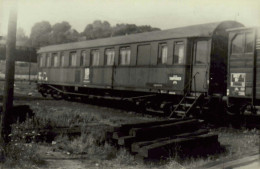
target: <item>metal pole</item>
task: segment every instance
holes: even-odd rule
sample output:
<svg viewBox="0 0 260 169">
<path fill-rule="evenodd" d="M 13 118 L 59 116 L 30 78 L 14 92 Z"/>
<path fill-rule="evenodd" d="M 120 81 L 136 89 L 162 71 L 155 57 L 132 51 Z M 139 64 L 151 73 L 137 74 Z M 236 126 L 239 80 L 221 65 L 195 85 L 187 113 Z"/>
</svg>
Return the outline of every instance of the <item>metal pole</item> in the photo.
<svg viewBox="0 0 260 169">
<path fill-rule="evenodd" d="M 17 9 L 16 11 L 17 5 L 17 1 L 13 1 L 12 7 L 11 7 L 9 16 L 8 31 L 7 41 L 6 48 L 6 65 L 5 80 L 3 98 L 3 109 L 1 121 L 1 141 L 3 141 L 4 145 L 9 141 L 8 138 L 9 133 L 10 135 L 11 129 L 10 124 L 8 119 L 10 118 L 11 114 L 11 110 L 13 106 L 14 79 L 15 67 L 15 55 L 16 39 L 17 19 Z"/>
</svg>

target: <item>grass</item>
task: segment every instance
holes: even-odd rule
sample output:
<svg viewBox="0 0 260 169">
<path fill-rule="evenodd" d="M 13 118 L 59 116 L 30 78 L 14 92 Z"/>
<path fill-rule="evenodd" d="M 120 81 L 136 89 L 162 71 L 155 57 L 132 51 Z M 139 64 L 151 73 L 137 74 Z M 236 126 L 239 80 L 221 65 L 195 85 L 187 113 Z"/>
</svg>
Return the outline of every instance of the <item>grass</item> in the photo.
<svg viewBox="0 0 260 169">
<path fill-rule="evenodd" d="M 82 126 L 82 133 L 80 137 L 72 139 L 65 135 L 56 137 L 52 146 L 53 150 L 67 153 L 71 156 L 85 157 L 83 163 L 87 163 L 94 168 L 135 168 L 146 169 L 150 168 L 155 169 L 199 168 L 207 163 L 242 157 L 249 153 L 259 150 L 259 137 L 260 131 L 256 130 L 225 128 L 212 129 L 212 132 L 218 134 L 219 138 L 219 141 L 224 148 L 226 152 L 204 157 L 190 158 L 182 160 L 178 159 L 178 154 L 165 161 L 157 163 L 145 163 L 135 160 L 133 155 L 130 154 L 126 149 L 114 147 L 105 141 L 105 133 L 110 125 L 115 126 L 124 123 L 140 122 L 145 121 L 154 120 L 154 118 L 146 117 L 136 114 L 109 108 L 102 108 L 74 102 L 48 100 L 36 101 L 26 102 L 33 110 L 36 115 L 37 122 L 35 122 L 28 120 L 24 123 L 14 125 L 15 129 L 12 134 L 12 141 L 9 145 L 8 156 L 5 165 L 10 168 L 34 168 L 41 167 L 44 163 L 38 153 L 39 143 L 27 143 L 26 139 L 26 135 L 22 129 L 31 128 L 36 126 L 41 128 L 54 127 L 65 127 Z M 30 91 L 25 86 L 17 84 L 17 88 L 22 92 L 28 93 Z"/>
<path fill-rule="evenodd" d="M 129 153 L 126 149 L 119 149 L 109 144 L 105 140 L 105 132 L 107 129 L 107 125 L 95 125 L 87 128 L 87 124 L 95 122 L 99 122 L 107 118 L 107 116 L 98 115 L 93 113 L 85 114 L 78 110 L 71 111 L 73 110 L 62 111 L 67 108 L 54 108 L 47 111 L 43 105 L 43 109 L 40 108 L 35 112 L 40 123 L 36 125 L 43 127 L 48 125 L 57 126 L 76 126 L 74 125 L 84 126 L 80 137 L 72 139 L 65 135 L 55 138 L 55 143 L 52 150 L 64 152 L 70 155 L 76 155 L 80 157 L 87 158 L 86 162 L 92 161 L 91 162 L 93 166 L 101 168 L 138 168 L 146 169 L 150 168 L 154 169 L 156 168 L 160 169 L 195 168 L 201 167 L 207 163 L 217 161 L 224 161 L 227 159 L 242 157 L 249 153 L 259 149 L 259 130 L 224 128 L 213 129 L 212 132 L 218 134 L 221 145 L 224 146 L 226 151 L 222 153 L 205 157 L 190 158 L 180 161 L 177 155 L 172 157 L 166 161 L 164 161 L 157 163 L 145 163 L 135 160 L 134 156 Z M 4 165 L 13 168 L 37 168 L 44 164 L 37 153 L 38 144 L 34 143 L 26 143 L 26 135 L 22 134 L 21 129 L 29 128 L 35 125 L 31 120 L 28 120 L 24 123 L 12 126 L 16 129 L 12 131 L 12 141 L 9 145 L 8 150 L 8 157 Z M 53 114 L 52 112 L 58 112 Z"/>
<path fill-rule="evenodd" d="M 82 126 L 82 133 L 80 137 L 72 139 L 65 135 L 56 137 L 54 146 L 52 145 L 55 151 L 65 152 L 70 155 L 74 155 L 88 159 L 86 163 L 92 162 L 94 166 L 98 166 L 100 168 L 153 168 L 165 169 L 176 168 L 199 168 L 207 163 L 242 157 L 251 152 L 259 149 L 259 130 L 256 130 L 225 128 L 212 129 L 212 132 L 218 134 L 219 138 L 219 141 L 224 148 L 225 152 L 205 157 L 189 158 L 180 161 L 177 154 L 166 161 L 158 163 L 144 163 L 135 160 L 133 155 L 129 154 L 128 150 L 122 149 L 118 149 L 107 143 L 105 139 L 105 134 L 108 124 L 113 125 L 117 125 L 122 123 L 134 121 L 134 118 L 113 116 L 105 113 L 96 112 L 90 106 L 88 110 L 81 109 L 80 104 L 78 103 L 71 103 L 77 108 L 68 107 L 54 106 L 44 103 L 45 104 L 39 103 L 31 106 L 36 114 L 38 121 L 37 126 L 43 128 L 49 126 L 55 127 L 56 126 L 62 127 Z M 30 165 L 36 165 L 33 161 L 37 162 L 37 158 L 33 154 L 37 148 L 37 144 L 33 144 L 32 148 L 27 146 L 28 156 L 25 160 L 30 160 L 34 163 Z M 33 127 L 31 126 L 36 124 L 29 121 L 26 123 L 21 124 L 20 128 Z M 105 109 L 105 108 L 100 111 L 112 111 L 109 109 Z M 23 149 L 16 147 L 18 152 Z M 90 124 L 97 124 L 95 125 L 88 125 Z"/>
</svg>

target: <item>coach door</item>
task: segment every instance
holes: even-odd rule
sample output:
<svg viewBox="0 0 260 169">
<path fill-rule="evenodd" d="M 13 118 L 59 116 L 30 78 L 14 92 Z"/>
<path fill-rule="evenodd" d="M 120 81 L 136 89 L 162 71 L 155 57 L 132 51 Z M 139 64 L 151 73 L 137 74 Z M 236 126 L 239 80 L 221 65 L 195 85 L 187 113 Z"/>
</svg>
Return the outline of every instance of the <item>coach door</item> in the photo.
<svg viewBox="0 0 260 169">
<path fill-rule="evenodd" d="M 193 46 L 192 63 L 192 86 L 191 91 L 194 92 L 207 92 L 208 87 L 207 82 L 208 78 L 209 60 L 210 51 L 209 53 L 209 40 L 205 39 L 202 40 L 195 40 Z"/>
</svg>

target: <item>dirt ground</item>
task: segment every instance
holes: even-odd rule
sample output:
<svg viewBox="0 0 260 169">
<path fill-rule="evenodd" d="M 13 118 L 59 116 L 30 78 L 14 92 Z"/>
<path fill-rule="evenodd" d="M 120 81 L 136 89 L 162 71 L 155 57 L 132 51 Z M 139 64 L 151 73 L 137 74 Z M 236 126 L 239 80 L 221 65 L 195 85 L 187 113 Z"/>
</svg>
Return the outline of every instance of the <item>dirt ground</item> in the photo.
<svg viewBox="0 0 260 169">
<path fill-rule="evenodd" d="M 221 163 L 233 159 L 244 157 L 251 154 L 257 153 L 259 149 L 259 136 L 260 132 L 256 129 L 250 130 L 244 128 L 234 129 L 231 127 L 223 127 L 221 128 L 213 128 L 211 131 L 218 134 L 220 144 L 225 148 L 225 152 L 215 156 L 193 159 L 188 159 L 181 163 L 177 162 L 173 159 L 161 164 L 155 164 L 139 162 L 125 150 L 119 150 L 115 152 L 111 151 L 111 146 L 107 145 L 104 147 L 92 149 L 95 152 L 89 153 L 74 153 L 84 149 L 79 141 L 64 141 L 64 138 L 60 138 L 51 143 L 37 143 L 37 153 L 44 161 L 44 165 L 30 165 L 30 168 L 71 169 L 96 168 L 162 168 L 197 168 L 205 166 L 205 164 L 217 162 Z M 156 119 L 155 117 L 139 114 L 135 112 L 107 107 L 101 107 L 97 105 L 76 102 L 72 102 L 61 100 L 43 99 L 40 94 L 37 94 L 35 82 L 30 85 L 26 82 L 15 83 L 15 96 L 14 105 L 26 104 L 29 105 L 36 114 L 36 116 L 53 119 L 58 126 L 64 125 L 79 124 L 77 125 L 92 123 L 104 129 L 109 126 L 116 126 L 125 123 L 148 121 Z M 0 82 L 0 105 L 2 101 L 3 82 Z M 108 157 L 110 152 L 114 153 L 113 158 Z M 72 153 L 68 147 L 72 147 L 73 151 Z M 95 135 L 100 131 L 97 129 Z M 64 144 L 61 146 L 58 144 Z"/>
</svg>

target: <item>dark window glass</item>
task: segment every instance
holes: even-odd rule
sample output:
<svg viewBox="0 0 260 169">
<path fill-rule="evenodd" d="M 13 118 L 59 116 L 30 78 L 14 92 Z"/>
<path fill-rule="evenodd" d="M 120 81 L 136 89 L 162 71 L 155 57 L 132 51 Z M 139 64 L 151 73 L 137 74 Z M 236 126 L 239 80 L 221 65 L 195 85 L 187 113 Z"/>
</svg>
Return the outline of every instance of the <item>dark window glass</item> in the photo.
<svg viewBox="0 0 260 169">
<path fill-rule="evenodd" d="M 246 45 L 245 52 L 253 52 L 253 45 L 254 37 L 252 32 L 250 33 L 246 33 Z"/>
<path fill-rule="evenodd" d="M 166 43 L 161 43 L 163 44 L 159 44 L 159 51 L 158 60 L 158 64 L 163 64 L 167 63 L 168 49 L 168 47 Z"/>
<path fill-rule="evenodd" d="M 184 63 L 184 43 L 182 42 L 175 42 L 174 53 L 174 64 L 180 64 Z"/>
<path fill-rule="evenodd" d="M 151 49 L 150 45 L 140 45 L 139 47 L 138 45 L 138 50 L 137 61 L 137 65 L 147 65 L 149 64 L 149 60 L 151 53 Z"/>
<path fill-rule="evenodd" d="M 112 48 L 110 49 L 105 49 L 105 65 L 112 66 L 110 65 L 114 65 L 115 51 L 116 50 Z"/>
<path fill-rule="evenodd" d="M 130 65 L 130 61 L 131 53 L 130 47 L 122 47 L 124 48 L 120 48 L 120 63 L 119 61 L 120 65 Z"/>
<path fill-rule="evenodd" d="M 195 45 L 195 49 L 194 47 L 195 53 L 195 64 L 205 64 L 207 63 L 208 51 L 208 42 L 206 41 L 198 41 Z"/>
<path fill-rule="evenodd" d="M 237 34 L 233 40 L 232 41 L 232 51 L 233 55 L 235 53 L 243 53 L 243 48 L 244 44 L 243 46 L 244 39 L 244 35 L 242 34 Z"/>
</svg>

